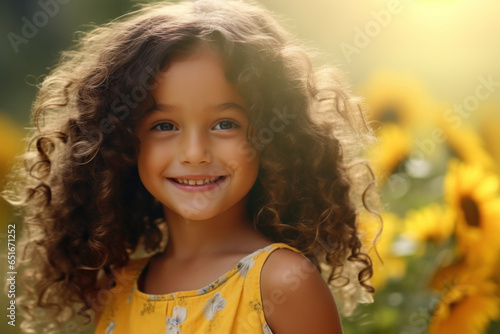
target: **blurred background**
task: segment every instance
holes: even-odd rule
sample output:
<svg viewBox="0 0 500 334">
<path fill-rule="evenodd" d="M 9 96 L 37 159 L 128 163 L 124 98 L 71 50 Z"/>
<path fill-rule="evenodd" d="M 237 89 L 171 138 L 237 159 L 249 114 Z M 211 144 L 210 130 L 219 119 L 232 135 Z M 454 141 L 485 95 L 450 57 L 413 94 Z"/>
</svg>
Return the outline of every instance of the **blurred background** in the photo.
<svg viewBox="0 0 500 334">
<path fill-rule="evenodd" d="M 384 230 L 378 239 L 378 252 L 385 265 L 374 255 L 375 274 L 372 282 L 377 290 L 374 304 L 359 308 L 354 315 L 343 319 L 345 333 L 500 333 L 500 296 L 498 288 L 500 281 L 500 202 L 499 188 L 500 158 L 500 3 L 495 0 L 379 0 L 351 1 L 329 0 L 259 0 L 263 5 L 281 17 L 282 23 L 308 45 L 324 53 L 319 60 L 336 65 L 347 74 L 354 92 L 364 97 L 371 122 L 379 141 L 366 151 L 379 179 L 382 194 Z M 0 5 L 0 178 L 4 178 L 16 154 L 20 153 L 25 144 L 22 140 L 29 123 L 30 108 L 36 93 L 35 86 L 57 61 L 59 52 L 71 46 L 76 31 L 88 29 L 90 23 L 103 23 L 129 11 L 139 1 L 127 0 L 3 0 Z M 7 272 L 7 224 L 16 224 L 17 239 L 22 225 L 4 201 L 0 199 L 0 274 Z M 368 247 L 375 236 L 373 217 L 364 217 L 359 224 Z M 8 319 L 2 314 L 0 325 L 1 333 L 19 333 L 18 329 L 7 325 Z M 0 307 L 7 315 L 8 297 L 2 294 Z M 46 7 L 47 3 L 58 3 L 55 7 Z"/>
</svg>

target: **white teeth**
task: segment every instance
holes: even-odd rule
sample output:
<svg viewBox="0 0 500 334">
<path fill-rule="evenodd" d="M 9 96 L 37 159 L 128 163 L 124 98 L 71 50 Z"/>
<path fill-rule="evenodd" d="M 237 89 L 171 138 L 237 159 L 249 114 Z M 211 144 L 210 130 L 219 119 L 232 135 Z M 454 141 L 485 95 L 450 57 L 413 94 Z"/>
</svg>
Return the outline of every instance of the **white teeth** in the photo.
<svg viewBox="0 0 500 334">
<path fill-rule="evenodd" d="M 191 185 L 201 185 L 213 183 L 216 180 L 220 178 L 220 177 L 212 177 L 210 178 L 197 180 L 179 179 L 175 179 L 178 183 L 182 184 Z"/>
</svg>

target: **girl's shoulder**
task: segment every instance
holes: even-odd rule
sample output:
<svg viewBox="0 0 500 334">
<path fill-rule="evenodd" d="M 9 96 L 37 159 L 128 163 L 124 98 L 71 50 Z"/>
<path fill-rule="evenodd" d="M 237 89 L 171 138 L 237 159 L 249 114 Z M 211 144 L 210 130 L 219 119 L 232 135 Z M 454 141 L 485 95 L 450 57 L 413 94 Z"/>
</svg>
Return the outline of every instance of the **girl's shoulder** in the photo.
<svg viewBox="0 0 500 334">
<path fill-rule="evenodd" d="M 271 253 L 264 264 L 261 274 L 261 292 L 265 316 L 270 327 L 274 332 L 297 333 L 311 332 L 318 333 L 342 333 L 338 311 L 330 289 L 313 263 L 297 251 L 288 247 L 280 247 Z"/>
<path fill-rule="evenodd" d="M 276 288 L 280 287 L 279 291 L 284 293 L 287 291 L 281 291 L 288 287 L 288 290 L 295 291 L 304 283 L 312 277 L 318 275 L 321 279 L 321 276 L 313 263 L 306 258 L 301 252 L 296 249 L 289 246 L 275 246 L 273 245 L 261 270 L 261 285 L 263 300 L 266 294 L 271 294 Z"/>
</svg>

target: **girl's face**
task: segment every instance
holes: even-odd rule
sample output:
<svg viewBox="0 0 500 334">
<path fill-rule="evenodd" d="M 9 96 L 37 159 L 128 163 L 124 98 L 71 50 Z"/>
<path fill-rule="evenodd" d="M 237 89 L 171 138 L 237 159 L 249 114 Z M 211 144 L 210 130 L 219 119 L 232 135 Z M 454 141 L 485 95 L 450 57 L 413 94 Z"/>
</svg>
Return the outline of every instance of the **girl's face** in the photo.
<svg viewBox="0 0 500 334">
<path fill-rule="evenodd" d="M 248 142 L 246 136 L 248 121 L 245 110 L 246 104 L 235 88 L 226 78 L 219 59 L 208 52 L 201 50 L 190 56 L 173 60 L 167 70 L 159 73 L 152 94 L 156 102 L 155 106 L 139 123 L 136 129 L 136 134 L 140 141 L 140 149 L 138 159 L 138 171 L 143 184 L 154 197 L 163 204 L 166 210 L 192 220 L 202 220 L 212 218 L 237 205 L 245 210 L 247 196 L 257 177 L 259 162 L 254 150 Z"/>
</svg>

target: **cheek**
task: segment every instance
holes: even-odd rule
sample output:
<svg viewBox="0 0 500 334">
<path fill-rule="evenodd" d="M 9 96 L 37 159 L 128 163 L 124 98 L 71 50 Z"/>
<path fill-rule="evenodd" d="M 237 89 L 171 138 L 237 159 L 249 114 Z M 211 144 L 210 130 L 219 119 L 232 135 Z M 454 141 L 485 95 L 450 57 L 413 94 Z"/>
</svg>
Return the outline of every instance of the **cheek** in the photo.
<svg viewBox="0 0 500 334">
<path fill-rule="evenodd" d="M 139 174 L 144 183 L 144 178 L 150 178 L 153 176 L 158 176 L 164 170 L 169 158 L 168 152 L 165 148 L 160 145 L 148 145 L 147 143 L 141 144 L 138 157 L 138 168 Z"/>
<path fill-rule="evenodd" d="M 255 180 L 258 172 L 259 166 L 259 159 L 258 154 L 255 148 L 250 145 L 245 138 L 234 143 L 224 151 L 224 155 L 226 158 L 226 162 L 228 169 L 236 173 L 242 173 L 246 178 Z"/>
</svg>

